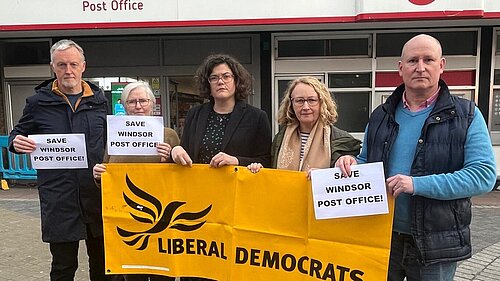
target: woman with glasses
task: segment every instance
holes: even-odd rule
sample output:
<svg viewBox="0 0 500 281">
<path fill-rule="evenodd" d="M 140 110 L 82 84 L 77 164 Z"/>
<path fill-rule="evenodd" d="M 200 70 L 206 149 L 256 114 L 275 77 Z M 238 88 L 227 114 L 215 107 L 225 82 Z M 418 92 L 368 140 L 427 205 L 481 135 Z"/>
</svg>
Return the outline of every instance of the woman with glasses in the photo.
<svg viewBox="0 0 500 281">
<path fill-rule="evenodd" d="M 186 116 L 181 145 L 173 148 L 171 156 L 173 161 L 178 164 L 190 166 L 194 163 L 208 164 L 212 167 L 218 168 L 227 165 L 237 165 L 246 166 L 253 162 L 259 162 L 266 166 L 270 166 L 271 128 L 265 112 L 246 103 L 245 100 L 252 90 L 252 77 L 244 67 L 229 55 L 209 55 L 200 66 L 197 71 L 195 79 L 200 96 L 208 99 L 209 101 L 190 110 Z"/>
<path fill-rule="evenodd" d="M 326 86 L 316 78 L 307 76 L 298 78 L 290 82 L 280 106 L 278 114 L 278 121 L 280 125 L 280 130 L 274 138 L 272 145 L 272 168 L 302 171 L 309 173 L 312 168 L 327 168 L 334 167 L 334 163 L 340 156 L 345 154 L 358 155 L 360 148 L 360 141 L 354 138 L 346 132 L 334 126 L 338 116 L 337 111 L 337 106 Z M 254 174 L 264 166 L 257 162 L 247 166 Z"/>
<path fill-rule="evenodd" d="M 246 166 L 253 162 L 260 162 L 267 167 L 270 163 L 271 129 L 265 112 L 246 103 L 245 100 L 252 90 L 252 78 L 250 74 L 240 63 L 229 55 L 209 55 L 199 67 L 196 73 L 195 79 L 200 96 L 210 101 L 189 110 L 186 117 L 182 136 L 181 145 L 173 148 L 171 154 L 172 160 L 177 164 L 190 166 L 194 163 L 210 164 L 210 166 L 216 168 L 228 165 L 237 165 Z M 205 278 L 182 277 L 181 281 L 210 280 Z"/>
<path fill-rule="evenodd" d="M 126 115 L 147 116 L 152 116 L 155 103 L 155 97 L 148 83 L 141 81 L 126 84 L 121 96 L 121 100 L 124 105 Z M 103 159 L 104 163 L 153 163 L 166 162 L 170 155 L 171 147 L 178 145 L 180 141 L 176 132 L 172 129 L 168 128 L 164 128 L 164 142 L 157 145 L 158 155 L 131 156 L 129 155 L 108 155 L 106 151 Z M 115 275 L 113 278 L 114 281 L 124 280 L 129 281 L 144 281 L 148 280 L 157 281 L 174 281 L 175 277 L 169 277 L 156 275 L 136 274 L 131 274 L 127 275 Z M 93 168 L 93 174 L 97 185 L 100 186 L 101 174 L 107 170 L 105 164 L 96 164 Z"/>
</svg>

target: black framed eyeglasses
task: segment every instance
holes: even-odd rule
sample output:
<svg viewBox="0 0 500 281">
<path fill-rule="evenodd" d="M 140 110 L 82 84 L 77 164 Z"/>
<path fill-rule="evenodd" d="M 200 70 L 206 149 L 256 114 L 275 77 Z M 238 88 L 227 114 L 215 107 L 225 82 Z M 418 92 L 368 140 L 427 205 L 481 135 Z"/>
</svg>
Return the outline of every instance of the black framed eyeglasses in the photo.
<svg viewBox="0 0 500 281">
<path fill-rule="evenodd" d="M 127 100 L 126 103 L 127 106 L 132 107 L 136 106 L 137 102 L 138 103 L 143 107 L 148 105 L 150 101 L 150 99 L 138 99 L 134 100 Z"/>
<path fill-rule="evenodd" d="M 300 98 L 292 98 L 291 100 L 294 105 L 297 106 L 305 106 L 303 105 L 307 102 L 309 106 L 314 106 L 318 104 L 320 100 L 319 98 L 306 98 L 308 99 Z"/>
<path fill-rule="evenodd" d="M 214 84 L 218 83 L 220 81 L 218 80 L 222 80 L 224 83 L 228 83 L 233 81 L 234 77 L 234 75 L 228 72 L 226 72 L 219 76 L 217 75 L 212 75 L 208 77 L 208 79 L 209 83 Z"/>
</svg>

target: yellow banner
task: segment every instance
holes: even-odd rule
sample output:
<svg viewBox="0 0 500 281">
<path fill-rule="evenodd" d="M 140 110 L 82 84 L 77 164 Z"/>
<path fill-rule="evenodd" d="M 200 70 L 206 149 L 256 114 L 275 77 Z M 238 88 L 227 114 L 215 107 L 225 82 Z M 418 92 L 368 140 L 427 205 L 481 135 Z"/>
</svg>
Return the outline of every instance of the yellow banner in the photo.
<svg viewBox="0 0 500 281">
<path fill-rule="evenodd" d="M 389 256 L 393 211 L 393 199 L 389 196 L 389 214 L 325 220 L 315 220 L 312 206 L 311 183 L 303 172 L 263 169 L 258 174 L 253 174 L 243 167 L 210 168 L 206 165 L 195 165 L 191 168 L 172 164 L 107 164 L 107 172 L 103 174 L 102 184 L 106 269 L 109 274 L 148 273 L 172 276 L 198 276 L 222 281 L 257 280 L 333 280 L 337 281 L 386 280 Z"/>
</svg>

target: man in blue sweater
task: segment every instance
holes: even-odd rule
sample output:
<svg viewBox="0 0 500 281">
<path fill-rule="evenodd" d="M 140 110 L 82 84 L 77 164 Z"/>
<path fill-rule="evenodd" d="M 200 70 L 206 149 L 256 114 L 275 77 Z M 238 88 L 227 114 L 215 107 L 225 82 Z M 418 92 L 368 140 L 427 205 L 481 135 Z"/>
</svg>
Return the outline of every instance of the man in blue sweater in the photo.
<svg viewBox="0 0 500 281">
<path fill-rule="evenodd" d="M 384 165 L 388 193 L 396 198 L 388 280 L 429 280 L 452 281 L 456 270 L 457 262 L 471 257 L 470 223 L 472 218 L 470 197 L 490 191 L 495 183 L 496 171 L 493 149 L 484 118 L 473 102 L 452 96 L 445 82 L 440 78 L 446 64 L 439 41 L 429 35 L 421 34 L 412 38 L 404 45 L 398 67 L 404 83 L 395 90 L 386 102 L 373 111 L 366 129 L 362 151 L 358 157 L 342 156 L 336 164 L 346 175 L 350 173 L 352 164 L 382 161 Z"/>
</svg>

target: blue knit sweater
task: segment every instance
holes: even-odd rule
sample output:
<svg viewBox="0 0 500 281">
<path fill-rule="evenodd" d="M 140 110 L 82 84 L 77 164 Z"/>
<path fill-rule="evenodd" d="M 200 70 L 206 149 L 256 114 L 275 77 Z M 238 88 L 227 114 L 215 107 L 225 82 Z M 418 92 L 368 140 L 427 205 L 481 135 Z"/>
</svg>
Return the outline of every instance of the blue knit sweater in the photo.
<svg viewBox="0 0 500 281">
<path fill-rule="evenodd" d="M 484 118 L 476 106 L 473 119 L 467 133 L 464 151 L 464 168 L 453 173 L 441 174 L 413 177 L 414 195 L 418 195 L 439 200 L 449 200 L 474 196 L 490 191 L 490 186 L 484 182 L 494 182 L 496 178 L 495 161 L 491 142 Z M 400 174 L 409 175 L 415 153 L 415 149 L 424 121 L 432 110 L 432 106 L 417 112 L 411 112 L 399 105 L 396 111 L 396 122 L 405 126 L 399 126 L 399 132 L 390 155 L 390 160 L 385 164 L 389 176 Z M 393 230 L 410 234 L 409 205 L 410 194 L 401 194 L 396 200 Z M 367 155 L 367 146 L 363 145 L 361 153 L 357 158 L 358 163 L 366 163 Z M 365 138 L 364 145 L 367 143 Z"/>
</svg>

